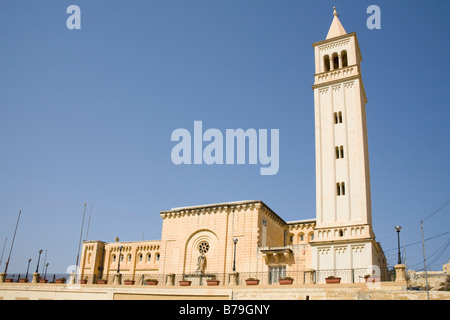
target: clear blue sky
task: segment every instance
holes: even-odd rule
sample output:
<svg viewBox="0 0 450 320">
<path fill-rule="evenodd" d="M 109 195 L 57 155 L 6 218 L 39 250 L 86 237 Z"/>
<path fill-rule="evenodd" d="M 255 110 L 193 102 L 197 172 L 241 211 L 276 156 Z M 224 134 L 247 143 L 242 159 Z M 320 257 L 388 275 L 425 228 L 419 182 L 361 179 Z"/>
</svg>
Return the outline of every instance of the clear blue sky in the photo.
<svg viewBox="0 0 450 320">
<path fill-rule="evenodd" d="M 87 203 L 84 238 L 91 204 L 93 208 L 88 240 L 114 241 L 116 236 L 125 241 L 160 239 L 162 222 L 159 212 L 175 207 L 252 199 L 262 200 L 286 221 L 315 218 L 315 159 L 313 93 L 314 58 L 312 44 L 325 38 L 332 20 L 332 6 L 336 6 L 347 32 L 357 32 L 363 58 L 362 73 L 368 99 L 367 114 L 374 232 L 386 252 L 390 265 L 396 264 L 397 236 L 393 227 L 402 224 L 401 241 L 406 247 L 406 264 L 416 270 L 423 268 L 421 243 L 420 220 L 430 215 L 450 198 L 450 120 L 449 59 L 450 1 L 368 1 L 230 0 L 38 1 L 0 1 L 0 251 L 8 237 L 0 272 L 4 270 L 19 209 L 22 213 L 8 273 L 26 272 L 27 258 L 33 258 L 31 269 L 35 268 L 39 249 L 48 250 L 49 273 L 65 272 L 68 265 L 75 265 L 84 203 Z M 202 120 L 204 128 L 231 129 L 280 129 L 280 169 L 276 176 L 259 175 L 260 165 L 174 165 L 169 156 L 175 143 L 170 141 L 172 130 L 183 127 L 193 132 L 193 120 Z M 450 256 L 450 249 L 443 252 L 450 233 L 426 241 L 426 250 L 432 270 L 440 270 Z M 424 222 L 425 239 L 450 231 L 450 204 Z M 368 30 L 366 8 L 373 3 L 381 7 L 382 30 Z M 68 30 L 66 8 L 73 3 L 81 8 L 81 30 Z"/>
</svg>

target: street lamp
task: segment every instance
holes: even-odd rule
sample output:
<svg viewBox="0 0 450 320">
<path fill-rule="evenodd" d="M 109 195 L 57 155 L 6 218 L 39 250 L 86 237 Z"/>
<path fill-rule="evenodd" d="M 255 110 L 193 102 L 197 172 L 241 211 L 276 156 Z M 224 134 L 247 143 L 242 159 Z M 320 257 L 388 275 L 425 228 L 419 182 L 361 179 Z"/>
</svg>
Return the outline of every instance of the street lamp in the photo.
<svg viewBox="0 0 450 320">
<path fill-rule="evenodd" d="M 46 277 L 47 271 L 49 264 L 50 263 L 46 263 L 45 267 L 44 280 Z"/>
<path fill-rule="evenodd" d="M 40 256 L 43 250 L 42 249 L 38 251 L 39 253 L 38 261 L 36 269 L 36 273 L 38 273 L 39 264 L 40 258 Z"/>
<path fill-rule="evenodd" d="M 236 270 L 235 261 L 236 263 L 236 245 L 238 241 L 238 239 L 236 238 L 233 239 L 234 245 L 234 250 L 233 265 L 233 272 L 237 271 Z"/>
<path fill-rule="evenodd" d="M 398 240 L 398 264 L 402 264 L 401 260 L 400 243 L 400 236 L 401 226 L 397 225 L 395 228 L 396 232 L 397 230 Z"/>
<path fill-rule="evenodd" d="M 27 272 L 26 273 L 25 279 L 28 279 L 28 275 L 30 263 L 32 260 L 30 257 L 28 260 Z"/>
<path fill-rule="evenodd" d="M 120 271 L 120 266 L 121 256 L 121 252 L 123 248 L 123 246 L 120 246 L 119 249 L 119 258 L 117 272 L 118 274 Z"/>
</svg>

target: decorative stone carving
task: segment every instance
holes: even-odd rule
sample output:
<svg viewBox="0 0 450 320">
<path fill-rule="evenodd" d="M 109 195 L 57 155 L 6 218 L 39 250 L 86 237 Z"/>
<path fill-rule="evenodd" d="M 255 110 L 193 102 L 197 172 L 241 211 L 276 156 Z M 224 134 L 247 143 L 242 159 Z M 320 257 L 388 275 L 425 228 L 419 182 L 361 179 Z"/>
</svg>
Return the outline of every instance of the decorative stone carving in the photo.
<svg viewBox="0 0 450 320">
<path fill-rule="evenodd" d="M 199 273 L 204 273 L 205 266 L 206 262 L 206 257 L 204 253 L 202 252 L 200 256 L 198 257 L 197 262 L 197 267 L 196 272 Z"/>
</svg>

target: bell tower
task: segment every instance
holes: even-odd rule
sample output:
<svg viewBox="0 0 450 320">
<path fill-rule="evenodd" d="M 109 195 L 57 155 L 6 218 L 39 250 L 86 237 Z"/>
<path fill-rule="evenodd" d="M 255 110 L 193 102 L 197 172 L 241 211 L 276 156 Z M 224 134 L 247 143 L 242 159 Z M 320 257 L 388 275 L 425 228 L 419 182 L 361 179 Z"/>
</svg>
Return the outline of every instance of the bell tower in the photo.
<svg viewBox="0 0 450 320">
<path fill-rule="evenodd" d="M 326 39 L 313 44 L 315 59 L 314 93 L 316 165 L 316 220 L 315 237 L 311 244 L 313 252 L 313 268 L 317 270 L 332 270 L 365 268 L 372 265 L 378 265 L 378 255 L 382 248 L 375 242 L 372 224 L 368 146 L 365 105 L 367 101 L 361 75 L 361 66 L 362 58 L 356 33 L 347 33 L 340 21 L 335 8 L 333 20 Z"/>
</svg>

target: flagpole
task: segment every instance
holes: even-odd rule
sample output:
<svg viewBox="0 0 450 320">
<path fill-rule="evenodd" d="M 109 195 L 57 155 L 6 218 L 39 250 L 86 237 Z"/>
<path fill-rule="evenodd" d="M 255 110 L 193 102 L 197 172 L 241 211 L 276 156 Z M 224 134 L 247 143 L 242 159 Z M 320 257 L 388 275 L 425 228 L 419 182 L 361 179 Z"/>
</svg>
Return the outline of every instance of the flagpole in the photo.
<svg viewBox="0 0 450 320">
<path fill-rule="evenodd" d="M 21 213 L 21 209 L 20 208 L 19 213 L 17 220 L 14 234 L 10 250 L 7 262 L 6 263 L 5 269 L 4 273 L 7 274 L 7 270 L 9 265 L 11 255 L 14 243 L 15 238 L 18 225 Z"/>
<path fill-rule="evenodd" d="M 75 268 L 76 268 L 77 270 L 78 266 L 80 251 L 82 236 L 82 234 L 84 222 L 85 213 L 86 209 L 86 203 L 84 203 L 84 208 L 82 222 L 80 234 L 79 246 L 78 247 L 77 260 Z"/>
<path fill-rule="evenodd" d="M 92 211 L 92 205 L 91 203 L 90 213 L 88 223 L 86 236 L 85 241 L 89 240 L 88 239 L 88 236 L 90 224 L 91 217 Z"/>
</svg>

